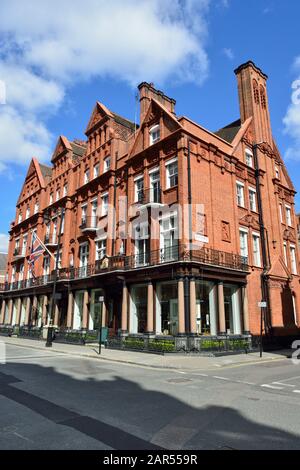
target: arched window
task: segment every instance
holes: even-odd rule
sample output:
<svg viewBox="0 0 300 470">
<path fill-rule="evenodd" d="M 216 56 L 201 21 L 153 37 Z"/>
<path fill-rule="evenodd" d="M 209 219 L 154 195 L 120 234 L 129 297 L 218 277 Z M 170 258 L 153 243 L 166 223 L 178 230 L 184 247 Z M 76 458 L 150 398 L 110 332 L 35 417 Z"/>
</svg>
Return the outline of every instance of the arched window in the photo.
<svg viewBox="0 0 300 470">
<path fill-rule="evenodd" d="M 266 109 L 266 95 L 264 87 L 261 84 L 260 89 L 260 96 L 261 104 L 263 109 Z"/>
<path fill-rule="evenodd" d="M 253 86 L 254 100 L 257 105 L 259 105 L 259 95 L 258 84 L 256 80 L 254 78 L 253 82 Z"/>
</svg>

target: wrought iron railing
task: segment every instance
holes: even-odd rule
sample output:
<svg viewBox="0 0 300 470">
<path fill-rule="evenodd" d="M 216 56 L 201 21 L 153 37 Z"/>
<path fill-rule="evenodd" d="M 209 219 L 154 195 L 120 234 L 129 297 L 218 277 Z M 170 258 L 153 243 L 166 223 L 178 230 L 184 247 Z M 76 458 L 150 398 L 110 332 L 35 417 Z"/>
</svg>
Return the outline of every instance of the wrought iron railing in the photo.
<svg viewBox="0 0 300 470">
<path fill-rule="evenodd" d="M 98 221 L 98 217 L 94 216 L 89 216 L 91 217 L 86 217 L 81 221 L 80 228 L 82 230 L 89 230 L 89 229 L 93 230 L 97 229 Z"/>
<path fill-rule="evenodd" d="M 151 188 L 142 190 L 144 191 L 139 191 L 137 197 L 138 195 L 138 203 L 142 204 L 161 203 L 162 201 L 162 191 L 160 187 L 155 187 Z"/>
<path fill-rule="evenodd" d="M 84 266 L 76 268 L 64 268 L 59 270 L 58 275 L 58 281 L 79 279 L 89 277 L 109 271 L 125 271 L 142 267 L 148 267 L 160 265 L 165 263 L 184 262 L 194 262 L 208 265 L 217 266 L 240 271 L 248 271 L 248 259 L 237 254 L 224 252 L 204 247 L 198 250 L 194 250 L 190 251 L 178 245 L 174 245 L 162 249 L 141 253 L 129 256 L 121 255 L 110 257 L 107 256 L 93 264 L 88 264 Z M 1 291 L 16 290 L 45 285 L 53 282 L 53 271 L 51 274 L 25 280 L 0 285 Z"/>
</svg>

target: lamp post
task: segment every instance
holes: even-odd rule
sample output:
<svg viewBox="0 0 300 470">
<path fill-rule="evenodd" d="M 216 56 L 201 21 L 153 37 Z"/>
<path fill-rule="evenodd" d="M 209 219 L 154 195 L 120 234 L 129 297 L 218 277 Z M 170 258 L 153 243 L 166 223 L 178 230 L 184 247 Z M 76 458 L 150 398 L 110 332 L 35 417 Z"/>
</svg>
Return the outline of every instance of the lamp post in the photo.
<svg viewBox="0 0 300 470">
<path fill-rule="evenodd" d="M 59 265 L 59 249 L 61 242 L 62 228 L 64 213 L 64 209 L 63 206 L 60 210 L 60 217 L 58 237 L 57 244 L 57 249 L 55 261 L 55 265 L 53 281 L 53 287 L 52 294 L 50 302 L 49 310 L 50 314 L 49 324 L 48 328 L 47 335 L 46 347 L 52 347 L 53 337 L 53 327 L 55 311 L 56 303 L 56 290 L 58 277 Z M 44 218 L 45 223 L 49 222 L 50 220 L 49 214 L 46 211 Z"/>
</svg>

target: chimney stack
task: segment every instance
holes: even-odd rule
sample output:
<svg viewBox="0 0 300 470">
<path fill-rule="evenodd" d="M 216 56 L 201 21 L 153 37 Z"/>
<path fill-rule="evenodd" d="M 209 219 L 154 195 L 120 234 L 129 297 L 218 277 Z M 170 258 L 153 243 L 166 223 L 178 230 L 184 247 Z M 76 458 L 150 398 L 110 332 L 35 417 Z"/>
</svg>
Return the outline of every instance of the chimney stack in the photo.
<svg viewBox="0 0 300 470">
<path fill-rule="evenodd" d="M 253 127 L 256 143 L 262 142 L 266 142 L 272 145 L 272 136 L 269 111 L 267 91 L 267 75 L 251 61 L 249 61 L 239 66 L 235 71 L 234 71 L 237 77 L 241 122 L 244 123 L 249 117 L 253 116 Z"/>
<path fill-rule="evenodd" d="M 175 115 L 175 109 L 176 101 L 173 99 L 167 96 L 161 91 L 155 89 L 153 83 L 142 82 L 138 87 L 140 95 L 140 123 L 142 123 L 144 119 L 149 107 L 150 101 L 153 98 L 162 104 L 167 110 Z"/>
</svg>

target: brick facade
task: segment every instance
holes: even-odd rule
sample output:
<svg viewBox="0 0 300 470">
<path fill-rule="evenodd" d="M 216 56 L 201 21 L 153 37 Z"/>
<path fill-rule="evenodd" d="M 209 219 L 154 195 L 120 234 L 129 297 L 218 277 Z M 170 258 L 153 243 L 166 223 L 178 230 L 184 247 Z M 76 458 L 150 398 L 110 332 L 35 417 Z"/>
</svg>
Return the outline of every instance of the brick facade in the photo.
<svg viewBox="0 0 300 470">
<path fill-rule="evenodd" d="M 175 101 L 145 82 L 140 85 L 140 126 L 128 121 L 97 102 L 86 130 L 87 141 L 70 141 L 61 135 L 54 152 L 51 166 L 41 165 L 36 158 L 32 159 L 17 205 L 15 221 L 11 225 L 6 284 L 2 288 L 2 302 L 0 324 L 43 325 L 48 324 L 54 259 L 47 251 L 35 262 L 35 279 L 30 274 L 28 262 L 33 229 L 53 256 L 60 249 L 58 292 L 62 294 L 56 305 L 54 322 L 58 327 L 73 330 L 94 330 L 99 324 L 97 297 L 102 297 L 103 324 L 109 327 L 111 334 L 168 336 L 194 334 L 215 336 L 226 333 L 231 335 L 260 334 L 260 310 L 257 303 L 264 297 L 267 301 L 264 328 L 265 333 L 280 335 L 297 334 L 300 321 L 299 258 L 294 200 L 295 191 L 272 135 L 267 94 L 267 76 L 249 61 L 236 70 L 240 108 L 240 119 L 213 133 L 184 116 L 175 115 Z M 57 246 L 61 206 L 65 209 L 61 247 Z M 50 223 L 45 222 L 46 212 Z"/>
</svg>

